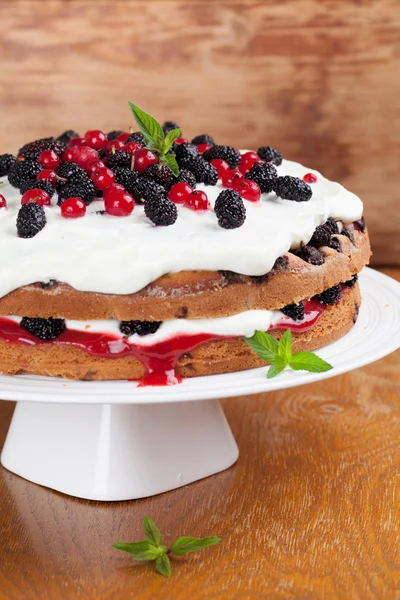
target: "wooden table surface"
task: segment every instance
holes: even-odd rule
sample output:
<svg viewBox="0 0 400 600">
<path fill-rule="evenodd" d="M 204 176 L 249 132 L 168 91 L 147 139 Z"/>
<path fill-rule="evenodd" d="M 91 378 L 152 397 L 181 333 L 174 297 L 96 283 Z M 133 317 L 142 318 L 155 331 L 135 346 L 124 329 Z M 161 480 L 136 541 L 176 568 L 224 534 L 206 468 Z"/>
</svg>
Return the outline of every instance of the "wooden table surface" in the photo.
<svg viewBox="0 0 400 600">
<path fill-rule="evenodd" d="M 140 501 L 104 503 L 79 500 L 39 487 L 0 468 L 0 600 L 151 599 L 163 598 L 169 600 L 281 598 L 360 600 L 400 598 L 400 391 L 399 352 L 367 367 L 320 383 L 272 393 L 226 400 L 222 402 L 241 451 L 236 465 L 222 473 L 166 494 Z M 147 565 L 133 565 L 129 556 L 111 549 L 111 544 L 118 540 L 135 540 L 141 537 L 141 522 L 145 514 L 151 515 L 169 539 L 179 535 L 220 535 L 221 545 L 173 562 L 173 576 L 168 581 Z M 13 410 L 13 403 L 0 402 L 0 439 L 3 444 Z M 386 269 L 387 274 L 400 278 L 400 269 Z"/>
</svg>

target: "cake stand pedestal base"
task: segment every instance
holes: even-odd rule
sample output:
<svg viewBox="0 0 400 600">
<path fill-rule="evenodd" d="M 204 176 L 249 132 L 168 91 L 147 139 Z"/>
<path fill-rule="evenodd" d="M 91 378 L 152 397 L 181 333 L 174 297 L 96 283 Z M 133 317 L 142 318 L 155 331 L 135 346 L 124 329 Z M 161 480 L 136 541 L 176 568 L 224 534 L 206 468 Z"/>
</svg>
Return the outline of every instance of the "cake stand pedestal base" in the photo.
<svg viewBox="0 0 400 600">
<path fill-rule="evenodd" d="M 114 501 L 142 498 L 174 489 L 226 469 L 238 459 L 238 448 L 218 400 L 203 401 L 157 404 L 103 405 L 18 402 L 2 454 L 1 461 L 4 467 L 24 478 L 36 483 L 70 495 L 91 500 Z"/>
</svg>

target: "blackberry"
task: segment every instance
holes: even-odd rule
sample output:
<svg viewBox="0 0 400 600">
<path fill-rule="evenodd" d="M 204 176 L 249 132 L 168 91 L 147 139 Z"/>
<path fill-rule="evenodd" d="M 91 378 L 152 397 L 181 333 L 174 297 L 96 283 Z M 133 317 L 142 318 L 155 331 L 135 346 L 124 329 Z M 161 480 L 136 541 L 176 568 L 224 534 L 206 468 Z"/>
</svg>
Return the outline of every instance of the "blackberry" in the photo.
<svg viewBox="0 0 400 600">
<path fill-rule="evenodd" d="M 110 131 L 107 135 L 107 140 L 110 141 L 114 141 L 120 134 L 125 133 L 121 130 L 112 130 L 114 131 Z"/>
<path fill-rule="evenodd" d="M 328 243 L 329 247 L 335 250 L 340 253 L 342 253 L 342 246 L 340 240 L 336 237 L 331 237 L 329 244 Z"/>
<path fill-rule="evenodd" d="M 133 191 L 135 190 L 135 184 L 138 178 L 138 173 L 127 168 L 123 167 L 118 167 L 114 169 L 115 182 L 124 186 L 126 190 L 129 194 L 133 195 Z"/>
<path fill-rule="evenodd" d="M 310 264 L 317 265 L 322 265 L 325 261 L 324 255 L 315 248 L 311 246 L 306 245 L 293 252 L 293 253 L 306 262 Z"/>
<path fill-rule="evenodd" d="M 219 195 L 215 203 L 214 210 L 218 220 L 220 227 L 227 229 L 232 229 L 240 227 L 245 222 L 246 216 L 246 210 L 242 199 L 239 193 L 233 190 L 224 190 Z"/>
<path fill-rule="evenodd" d="M 8 181 L 13 187 L 20 188 L 23 182 L 35 180 L 37 175 L 42 169 L 38 162 L 33 160 L 23 160 L 17 161 L 15 163 L 9 172 L 8 177 Z"/>
<path fill-rule="evenodd" d="M 215 146 L 215 142 L 213 138 L 210 136 L 206 134 L 202 134 L 195 137 L 191 140 L 191 143 L 197 146 L 201 144 L 207 144 L 213 146 Z"/>
<path fill-rule="evenodd" d="M 3 154 L 5 155 L 0 155 L 0 177 L 7 176 L 9 172 L 16 162 L 16 158 L 13 155 L 9 154 Z"/>
<path fill-rule="evenodd" d="M 118 167 L 123 167 L 130 168 L 132 160 L 132 156 L 129 152 L 122 150 L 118 150 L 114 153 L 110 153 L 106 160 L 106 165 L 111 169 Z"/>
<path fill-rule="evenodd" d="M 178 215 L 176 205 L 164 195 L 155 195 L 157 196 L 152 196 L 145 201 L 144 208 L 145 215 L 156 225 L 163 226 L 168 226 L 174 224 Z"/>
<path fill-rule="evenodd" d="M 216 168 L 212 164 L 202 159 L 199 155 L 199 157 L 194 158 L 183 161 L 183 165 L 188 167 L 195 177 L 197 182 L 202 182 L 208 185 L 216 185 L 218 181 L 218 172 Z"/>
<path fill-rule="evenodd" d="M 215 145 L 211 148 L 205 151 L 203 155 L 204 160 L 210 162 L 214 159 L 221 159 L 225 161 L 230 165 L 231 169 L 235 169 L 239 165 L 241 158 L 239 151 L 232 147 L 228 146 Z"/>
<path fill-rule="evenodd" d="M 21 327 L 36 337 L 42 340 L 52 340 L 58 337 L 64 331 L 66 327 L 64 319 L 54 318 L 51 317 L 47 319 L 43 318 L 35 318 L 23 317 L 20 324 Z"/>
<path fill-rule="evenodd" d="M 282 271 L 287 269 L 289 263 L 288 259 L 285 255 L 277 258 L 273 266 L 272 270 L 276 272 Z"/>
<path fill-rule="evenodd" d="M 132 188 L 131 194 L 134 198 L 136 202 L 141 203 L 154 199 L 165 196 L 166 192 L 165 188 L 151 180 L 143 177 L 138 177 Z"/>
<path fill-rule="evenodd" d="M 85 171 L 75 163 L 69 162 L 63 162 L 58 168 L 56 172 L 59 177 L 72 181 L 79 181 L 87 178 L 87 175 Z"/>
<path fill-rule="evenodd" d="M 127 337 L 136 334 L 142 336 L 155 333 L 159 328 L 162 322 L 160 321 L 146 321 L 133 320 L 129 321 L 121 321 L 119 327 L 122 334 Z"/>
<path fill-rule="evenodd" d="M 46 224 L 46 216 L 43 207 L 35 203 L 29 203 L 21 206 L 19 210 L 16 223 L 18 236 L 24 238 L 32 238 L 43 229 Z"/>
<path fill-rule="evenodd" d="M 355 244 L 355 240 L 354 236 L 353 229 L 349 227 L 343 227 L 341 234 L 342 235 L 346 236 L 351 241 L 354 246 Z"/>
<path fill-rule="evenodd" d="M 301 302 L 289 304 L 284 307 L 280 309 L 283 314 L 289 317 L 294 321 L 301 320 L 304 318 L 304 305 L 302 301 L 299 301 Z"/>
<path fill-rule="evenodd" d="M 365 221 L 364 217 L 360 217 L 362 218 L 360 219 L 355 222 L 356 228 L 357 229 L 358 227 L 360 231 L 363 232 L 365 231 L 366 227 Z"/>
<path fill-rule="evenodd" d="M 274 165 L 268 163 L 264 163 L 256 162 L 246 175 L 246 179 L 249 179 L 255 182 L 259 185 L 261 192 L 268 193 L 272 191 L 275 183 L 278 176 L 277 171 Z"/>
<path fill-rule="evenodd" d="M 37 160 L 40 154 L 44 151 L 49 150 L 53 150 L 60 156 L 64 152 L 65 148 L 65 144 L 55 140 L 55 139 L 51 137 L 49 138 L 44 138 L 27 144 L 21 148 L 18 152 L 18 156 L 22 156 L 26 159 Z"/>
<path fill-rule="evenodd" d="M 262 147 L 258 148 L 257 153 L 259 157 L 267 163 L 271 163 L 277 165 L 281 165 L 282 161 L 282 156 L 280 152 L 276 149 L 267 145 L 266 147 Z"/>
<path fill-rule="evenodd" d="M 339 284 L 332 287 L 317 295 L 316 298 L 320 303 L 327 305 L 332 305 L 336 303 L 340 299 L 341 293 L 341 285 Z"/>
<path fill-rule="evenodd" d="M 179 166 L 186 161 L 190 161 L 201 156 L 198 150 L 197 146 L 194 145 L 187 142 L 185 142 L 181 144 L 175 144 L 175 155 Z"/>
<path fill-rule="evenodd" d="M 26 191 L 34 189 L 40 189 L 46 191 L 50 198 L 54 197 L 53 196 L 55 191 L 53 186 L 50 182 L 43 180 L 36 180 L 32 181 L 26 181 L 21 184 L 20 192 L 22 196 Z"/>
<path fill-rule="evenodd" d="M 329 217 L 325 223 L 324 222 L 324 226 L 331 234 L 335 234 L 339 233 L 339 231 L 338 226 L 336 222 L 333 218 Z"/>
<path fill-rule="evenodd" d="M 180 127 L 176 122 L 170 121 L 166 121 L 165 123 L 164 121 L 163 128 L 164 134 L 166 134 L 170 131 L 174 129 L 180 129 Z"/>
<path fill-rule="evenodd" d="M 148 144 L 147 143 L 146 139 L 143 134 L 139 131 L 138 132 L 134 132 L 130 134 L 126 141 L 126 143 L 133 142 L 137 143 L 144 147 Z"/>
<path fill-rule="evenodd" d="M 308 245 L 312 246 L 316 248 L 329 245 L 330 237 L 330 233 L 324 225 L 319 225 L 315 230 L 312 237 L 308 243 Z"/>
<path fill-rule="evenodd" d="M 278 177 L 274 183 L 274 190 L 277 196 L 283 199 L 299 202 L 309 201 L 312 195 L 312 188 L 300 178 L 289 176 L 285 176 L 281 177 Z"/>
<path fill-rule="evenodd" d="M 50 289 L 57 286 L 58 285 L 58 281 L 54 279 L 49 279 L 49 281 L 45 282 L 41 282 L 40 285 L 42 289 Z"/>
<path fill-rule="evenodd" d="M 78 133 L 76 131 L 72 130 L 67 130 L 57 137 L 55 141 L 62 145 L 68 145 L 69 142 L 73 139 L 80 137 Z"/>
<path fill-rule="evenodd" d="M 193 173 L 189 170 L 185 169 L 181 169 L 177 177 L 175 178 L 174 179 L 173 184 L 177 183 L 182 182 L 186 183 L 192 187 L 192 189 L 195 189 L 196 185 L 196 178 Z"/>
<path fill-rule="evenodd" d="M 169 190 L 173 182 L 173 173 L 170 167 L 159 164 L 151 165 L 146 168 L 143 174 L 144 177 L 153 181 L 165 187 L 166 190 Z"/>
<path fill-rule="evenodd" d="M 354 274 L 351 279 L 345 282 L 344 283 L 345 286 L 349 288 L 352 288 L 356 283 L 358 279 L 358 275 L 356 274 Z"/>
<path fill-rule="evenodd" d="M 80 198 L 86 205 L 90 204 L 96 196 L 96 190 L 91 180 L 87 176 L 87 180 L 73 181 L 69 182 L 62 187 L 59 192 L 58 197 L 58 204 L 60 207 L 67 198 L 76 197 Z"/>
</svg>

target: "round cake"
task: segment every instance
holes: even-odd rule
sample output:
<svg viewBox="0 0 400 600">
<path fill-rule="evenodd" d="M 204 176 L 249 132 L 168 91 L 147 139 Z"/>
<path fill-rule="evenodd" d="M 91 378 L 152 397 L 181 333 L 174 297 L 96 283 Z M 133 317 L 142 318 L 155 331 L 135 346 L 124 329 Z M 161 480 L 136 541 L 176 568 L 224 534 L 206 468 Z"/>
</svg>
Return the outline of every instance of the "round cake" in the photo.
<svg viewBox="0 0 400 600">
<path fill-rule="evenodd" d="M 282 158 L 279 151 L 266 145 L 253 152 L 216 144 L 212 137 L 204 134 L 186 141 L 175 123 L 166 122 L 162 129 L 143 127 L 139 133 L 88 131 L 83 138 L 71 130 L 56 138 L 46 138 L 24 145 L 16 155 L 0 155 L 0 372 L 7 374 L 36 374 L 86 380 L 124 379 L 139 380 L 142 385 L 174 384 L 182 378 L 236 371 L 265 365 L 244 340 L 259 330 L 280 338 L 288 327 L 293 333 L 293 351 L 312 351 L 345 335 L 356 322 L 361 301 L 357 275 L 370 259 L 370 245 L 361 200 L 339 184 L 329 181 L 318 172 Z"/>
</svg>

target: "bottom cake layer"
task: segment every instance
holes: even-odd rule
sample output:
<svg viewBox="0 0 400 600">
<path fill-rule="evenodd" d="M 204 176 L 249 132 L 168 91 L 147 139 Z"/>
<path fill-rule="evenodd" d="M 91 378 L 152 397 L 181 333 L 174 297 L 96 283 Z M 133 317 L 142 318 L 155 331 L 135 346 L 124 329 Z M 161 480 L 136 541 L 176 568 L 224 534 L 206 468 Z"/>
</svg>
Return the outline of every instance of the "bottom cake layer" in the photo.
<svg viewBox="0 0 400 600">
<path fill-rule="evenodd" d="M 146 368 L 140 358 L 140 353 L 112 358 L 104 358 L 68 343 L 47 342 L 38 344 L 30 343 L 11 342 L 0 336 L 0 372 L 6 374 L 36 374 L 50 376 L 58 376 L 70 379 L 95 380 L 143 379 L 146 374 Z M 255 355 L 242 337 L 233 337 L 213 339 L 206 335 L 198 336 L 189 352 L 182 344 L 182 352 L 175 350 L 174 364 L 170 364 L 171 370 L 166 372 L 168 377 L 163 381 L 152 380 L 147 383 L 174 383 L 180 377 L 190 377 L 233 372 L 261 366 L 266 363 Z M 319 319 L 311 329 L 301 332 L 293 332 L 293 351 L 312 351 L 337 340 L 349 331 L 356 321 L 361 301 L 358 283 L 344 292 L 336 304 L 325 307 Z M 279 340 L 283 333 L 282 329 L 275 329 L 268 332 Z"/>
</svg>

